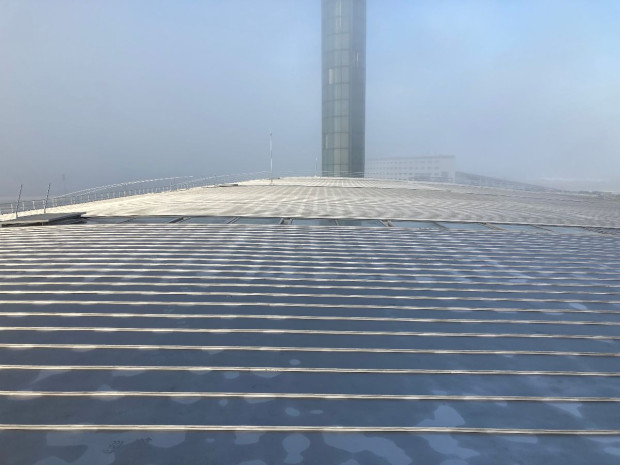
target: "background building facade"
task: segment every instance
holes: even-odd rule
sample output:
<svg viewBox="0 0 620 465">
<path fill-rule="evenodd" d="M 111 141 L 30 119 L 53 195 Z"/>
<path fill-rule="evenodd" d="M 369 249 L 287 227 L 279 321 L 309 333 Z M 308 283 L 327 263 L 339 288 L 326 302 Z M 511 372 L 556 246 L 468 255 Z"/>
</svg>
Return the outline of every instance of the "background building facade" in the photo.
<svg viewBox="0 0 620 465">
<path fill-rule="evenodd" d="M 436 155 L 434 156 L 402 157 L 369 160 L 366 172 L 366 177 L 385 179 L 416 181 L 451 182 L 455 182 L 455 157 L 450 155 Z"/>
<path fill-rule="evenodd" d="M 364 177 L 365 165 L 365 106 L 366 62 L 366 0 L 322 0 L 322 176 Z"/>
</svg>

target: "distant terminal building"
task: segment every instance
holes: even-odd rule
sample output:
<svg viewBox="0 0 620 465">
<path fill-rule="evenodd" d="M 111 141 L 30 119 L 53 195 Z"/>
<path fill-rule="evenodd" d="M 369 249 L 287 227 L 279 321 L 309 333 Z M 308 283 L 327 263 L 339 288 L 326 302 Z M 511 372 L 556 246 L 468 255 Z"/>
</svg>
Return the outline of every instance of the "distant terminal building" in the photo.
<svg viewBox="0 0 620 465">
<path fill-rule="evenodd" d="M 322 172 L 324 176 L 363 177 L 365 166 L 365 95 L 366 73 L 366 0 L 322 0 Z"/>
<path fill-rule="evenodd" d="M 368 161 L 366 169 L 366 177 L 371 178 L 400 180 L 417 181 L 448 182 L 454 182 L 456 174 L 455 169 L 455 157 L 450 155 L 437 155 L 433 156 L 401 157 L 378 159 L 372 159 Z"/>
<path fill-rule="evenodd" d="M 558 190 L 552 188 L 500 178 L 456 171 L 454 181 L 455 183 L 463 185 L 469 185 L 481 187 L 490 187 L 515 190 L 541 192 L 552 192 Z"/>
</svg>

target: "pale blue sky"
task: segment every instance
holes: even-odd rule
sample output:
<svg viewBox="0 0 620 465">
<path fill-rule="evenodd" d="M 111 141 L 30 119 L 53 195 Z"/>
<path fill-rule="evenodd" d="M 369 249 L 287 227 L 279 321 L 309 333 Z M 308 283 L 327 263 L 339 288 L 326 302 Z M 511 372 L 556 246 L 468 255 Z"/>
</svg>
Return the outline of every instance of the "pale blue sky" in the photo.
<svg viewBox="0 0 620 465">
<path fill-rule="evenodd" d="M 268 169 L 268 133 L 273 130 L 276 173 L 313 174 L 316 156 L 320 156 L 320 0 L 105 0 L 0 0 L 0 181 L 0 195 L 12 194 L 23 181 L 26 194 L 43 193 L 50 181 L 58 193 L 62 173 L 66 174 L 68 190 L 129 180 L 178 175 L 206 175 Z M 460 170 L 532 181 L 543 178 L 608 180 L 620 186 L 620 0 L 507 0 L 485 1 L 451 0 L 368 0 L 367 158 L 432 154 L 455 154 Z"/>
</svg>

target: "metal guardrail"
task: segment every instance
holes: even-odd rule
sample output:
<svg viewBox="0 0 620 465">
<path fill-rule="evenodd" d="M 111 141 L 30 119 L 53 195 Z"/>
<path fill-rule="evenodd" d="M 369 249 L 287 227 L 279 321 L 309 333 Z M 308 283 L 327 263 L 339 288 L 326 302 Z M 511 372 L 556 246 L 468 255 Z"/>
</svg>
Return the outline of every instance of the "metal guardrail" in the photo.
<svg viewBox="0 0 620 465">
<path fill-rule="evenodd" d="M 205 186 L 244 181 L 254 179 L 258 176 L 269 176 L 269 171 L 233 174 L 205 177 L 164 178 L 138 181 L 93 188 L 75 192 L 65 195 L 49 198 L 46 206 L 46 199 L 27 200 L 4 203 L 0 204 L 0 214 L 18 214 L 23 212 L 64 206 L 139 195 L 166 192 L 172 192 Z M 183 178 L 182 182 L 172 182 Z"/>
<path fill-rule="evenodd" d="M 57 207 L 146 194 L 177 191 L 200 187 L 245 181 L 260 178 L 268 179 L 272 177 L 270 171 L 261 171 L 257 172 L 230 174 L 206 177 L 200 177 L 190 176 L 153 179 L 121 183 L 85 189 L 60 196 L 49 198 L 46 205 L 46 199 L 26 200 L 12 202 L 0 203 L 0 215 L 12 214 Z M 279 172 L 275 178 L 293 176 L 308 176 L 308 173 Z M 346 177 L 357 178 L 363 178 L 363 173 L 347 173 Z M 314 177 L 322 174 L 314 172 Z"/>
</svg>

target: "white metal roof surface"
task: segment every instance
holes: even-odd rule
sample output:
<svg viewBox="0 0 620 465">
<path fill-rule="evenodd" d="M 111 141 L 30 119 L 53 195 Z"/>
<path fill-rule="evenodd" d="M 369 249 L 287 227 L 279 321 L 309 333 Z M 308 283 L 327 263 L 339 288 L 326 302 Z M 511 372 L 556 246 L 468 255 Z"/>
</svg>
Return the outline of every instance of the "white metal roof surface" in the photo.
<svg viewBox="0 0 620 465">
<path fill-rule="evenodd" d="M 620 202 L 616 199 L 604 199 L 593 195 L 540 193 L 455 185 L 343 178 L 285 178 L 274 180 L 271 186 L 269 180 L 243 182 L 236 186 L 196 188 L 177 192 L 141 195 L 56 208 L 49 211 L 84 211 L 91 216 L 164 215 L 187 215 L 309 217 L 424 219 L 451 221 L 504 222 L 612 227 L 620 227 Z"/>
<path fill-rule="evenodd" d="M 533 233 L 521 231 L 296 226 L 292 225 L 128 224 L 71 225 L 0 229 L 0 457 L 8 464 L 123 464 L 218 463 L 252 465 L 282 463 L 490 465 L 500 463 L 617 464 L 620 447 L 620 263 L 618 235 Z M 205 192 L 228 192 L 242 208 L 237 192 L 288 187 L 251 185 L 185 193 L 197 197 Z M 401 189 L 351 189 L 370 200 L 391 192 L 393 200 L 405 195 Z M 369 204 L 336 196 L 341 188 L 331 187 L 328 195 L 359 212 Z M 535 205 L 529 212 L 521 202 L 519 215 L 541 214 L 540 197 L 524 195 Z M 291 186 L 300 196 L 308 194 L 308 186 Z"/>
</svg>

